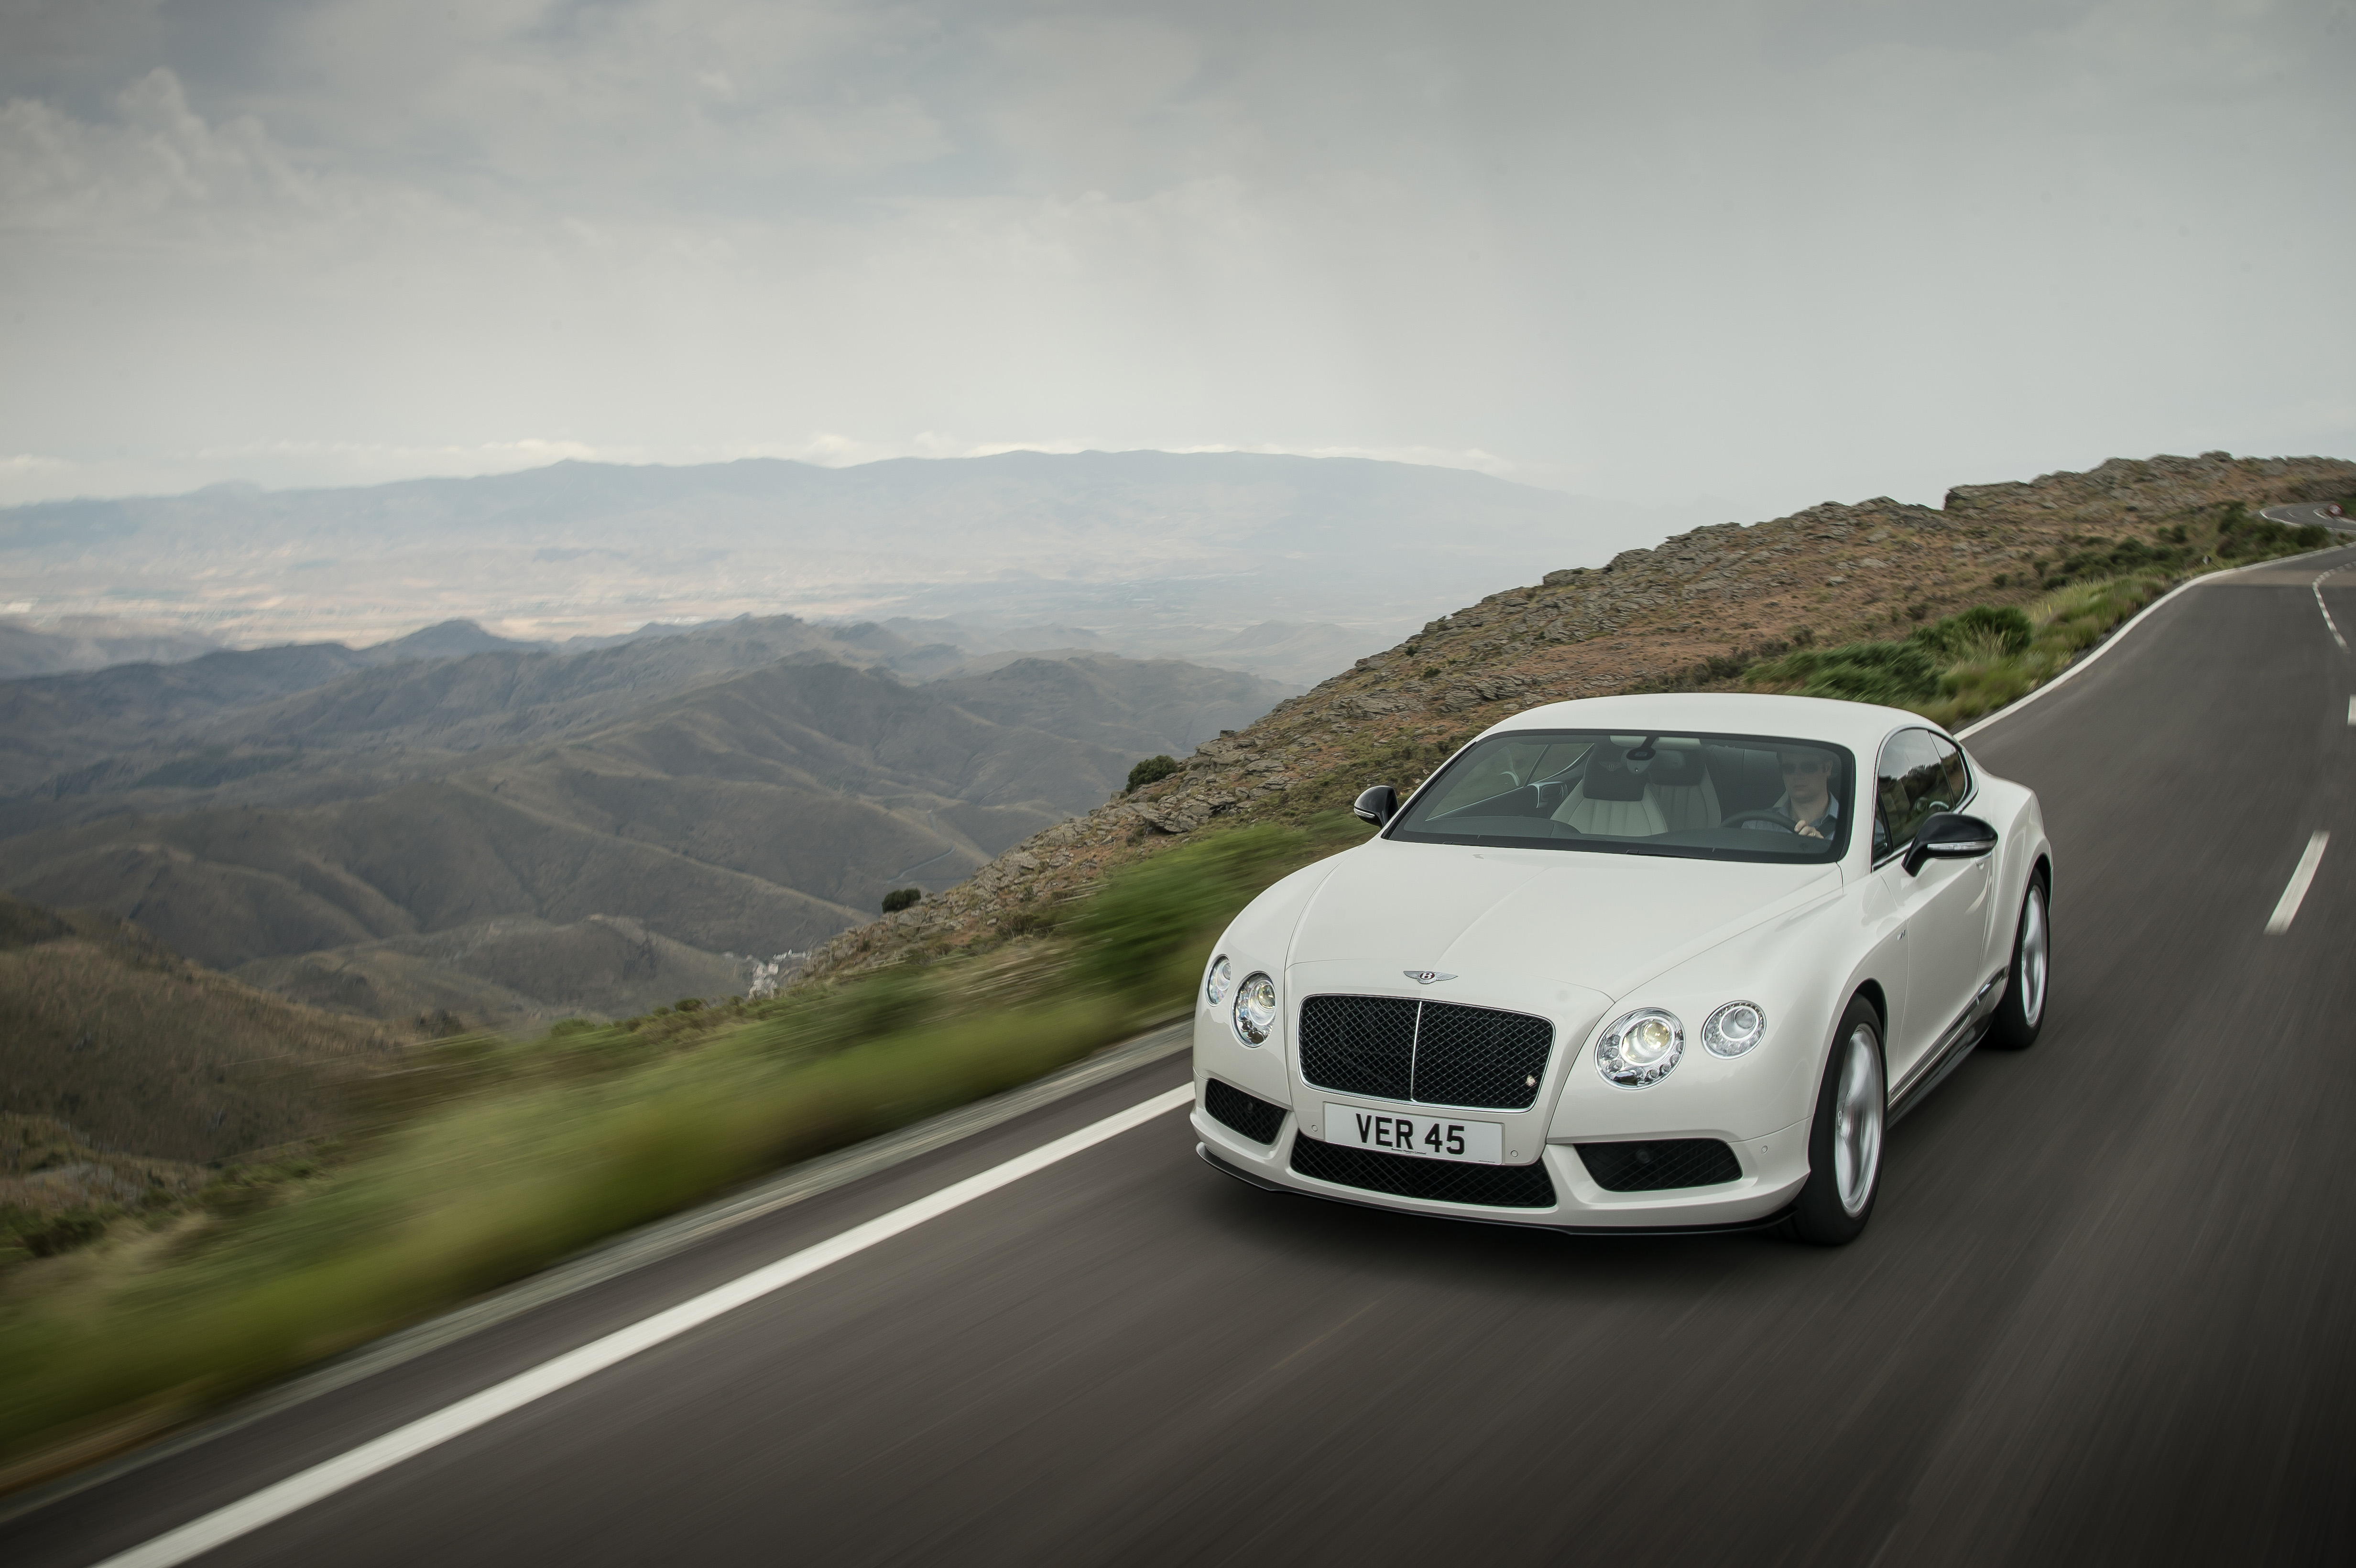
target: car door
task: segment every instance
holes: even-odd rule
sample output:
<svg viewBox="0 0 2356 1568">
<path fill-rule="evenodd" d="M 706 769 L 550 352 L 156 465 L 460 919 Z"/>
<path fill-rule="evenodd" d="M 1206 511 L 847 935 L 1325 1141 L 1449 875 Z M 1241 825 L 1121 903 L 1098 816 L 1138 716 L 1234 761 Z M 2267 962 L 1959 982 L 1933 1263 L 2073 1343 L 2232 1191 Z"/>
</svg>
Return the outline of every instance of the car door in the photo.
<svg viewBox="0 0 2356 1568">
<path fill-rule="evenodd" d="M 1949 1027 L 1964 1012 L 1979 987 L 1987 941 L 1987 908 L 1994 855 L 1967 859 L 1929 859 L 1911 877 L 1902 857 L 1922 820 L 1939 812 L 1965 809 L 1974 790 L 1968 767 L 1954 742 L 1930 730 L 1911 728 L 1896 732 L 1884 743 L 1876 767 L 1874 842 L 1876 870 L 1903 923 L 1908 979 L 1903 1020 L 1893 1025 L 1888 1068 L 1892 1096 L 1905 1086 Z"/>
</svg>

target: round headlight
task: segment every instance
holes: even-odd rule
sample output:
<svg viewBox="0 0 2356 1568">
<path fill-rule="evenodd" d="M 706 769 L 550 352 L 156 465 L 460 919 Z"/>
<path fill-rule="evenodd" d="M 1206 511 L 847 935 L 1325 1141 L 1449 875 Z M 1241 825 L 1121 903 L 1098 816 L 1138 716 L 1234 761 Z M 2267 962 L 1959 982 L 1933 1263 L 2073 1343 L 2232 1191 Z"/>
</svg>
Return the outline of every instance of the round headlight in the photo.
<svg viewBox="0 0 2356 1568">
<path fill-rule="evenodd" d="M 1596 1053 L 1599 1069 L 1609 1081 L 1624 1086 L 1642 1087 L 1656 1083 L 1668 1074 L 1682 1055 L 1683 1023 L 1673 1014 L 1659 1008 L 1644 1008 L 1630 1013 L 1614 1021 L 1598 1041 Z"/>
<path fill-rule="evenodd" d="M 1276 988 L 1270 977 L 1263 973 L 1255 973 L 1245 979 L 1237 991 L 1234 1010 L 1234 1023 L 1237 1035 L 1248 1046 L 1258 1046 L 1267 1040 L 1277 1019 L 1278 1002 Z"/>
<path fill-rule="evenodd" d="M 1707 1019 L 1701 1034 L 1706 1048 L 1714 1054 L 1727 1059 L 1740 1056 L 1757 1045 L 1764 1033 L 1764 1011 L 1758 1004 L 1738 1000 L 1719 1008 Z"/>
<path fill-rule="evenodd" d="M 1210 967 L 1205 987 L 1205 999 L 1215 1006 L 1225 1000 L 1232 984 L 1232 973 L 1227 958 L 1223 955 L 1215 958 Z"/>
</svg>

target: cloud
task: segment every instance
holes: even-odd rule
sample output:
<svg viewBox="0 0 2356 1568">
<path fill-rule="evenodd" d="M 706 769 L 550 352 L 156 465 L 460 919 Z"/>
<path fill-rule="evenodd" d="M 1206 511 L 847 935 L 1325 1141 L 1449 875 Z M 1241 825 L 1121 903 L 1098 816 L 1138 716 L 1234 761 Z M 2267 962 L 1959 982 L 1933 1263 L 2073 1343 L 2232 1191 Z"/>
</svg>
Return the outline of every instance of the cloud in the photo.
<svg viewBox="0 0 2356 1568">
<path fill-rule="evenodd" d="M 2169 448 L 2356 447 L 2356 419 L 2312 383 L 2316 347 L 2356 336 L 2341 271 L 2356 226 L 2343 149 L 2356 140 L 2356 32 L 2328 5 L 2071 3 L 1972 6 L 1713 0 L 1691 6 L 1112 5 L 503 0 L 444 10 L 383 0 L 223 0 L 196 27 L 150 0 L 25 9 L 0 48 L 1 430 L 51 468 L 0 471 L 0 485 L 241 476 L 282 484 L 508 461 L 536 447 L 667 461 L 761 452 L 824 462 L 1062 443 L 1411 454 L 1609 496 L 1728 494 L 1759 513 L 1836 495 L 1936 496 L 1946 485 Z"/>
<path fill-rule="evenodd" d="M 99 124 L 80 121 L 40 101 L 19 98 L 0 105 L 0 227 L 14 230 L 133 239 L 178 232 L 198 216 L 248 220 L 276 212 L 318 217 L 323 208 L 316 190 L 252 116 L 215 126 L 192 112 L 177 76 L 159 67 L 140 77 L 113 97 L 114 119 Z"/>
</svg>

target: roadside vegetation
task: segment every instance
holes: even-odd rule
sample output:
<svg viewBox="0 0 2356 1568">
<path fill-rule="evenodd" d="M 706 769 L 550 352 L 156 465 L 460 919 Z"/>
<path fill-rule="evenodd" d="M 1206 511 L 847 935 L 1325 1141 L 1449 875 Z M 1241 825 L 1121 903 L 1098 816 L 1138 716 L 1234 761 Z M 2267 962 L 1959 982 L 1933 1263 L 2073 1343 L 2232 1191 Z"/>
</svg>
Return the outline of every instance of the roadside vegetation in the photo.
<svg viewBox="0 0 2356 1568">
<path fill-rule="evenodd" d="M 2030 561 L 2042 594 L 2025 605 L 1980 605 L 1919 625 L 1902 638 L 1777 651 L 1735 669 L 1721 667 L 1695 672 L 1702 680 L 1731 677 L 1747 688 L 1907 707 L 1949 727 L 1960 726 L 2018 699 L 2051 678 L 2147 604 L 2190 575 L 2324 547 L 2331 537 L 2320 525 L 2291 528 L 2254 515 L 2238 501 L 2216 509 L 2210 526 L 2171 524 L 2145 538 L 2104 540 Z"/>
<path fill-rule="evenodd" d="M 1354 818 L 1330 813 L 1297 825 L 1254 825 L 1179 844 L 1126 870 L 1070 914 L 983 955 L 710 1006 L 692 998 L 610 1026 L 573 1019 L 528 1042 L 465 1036 L 418 1049 L 400 1068 L 352 1084 L 348 1132 L 283 1159 L 222 1168 L 185 1201 L 153 1210 L 98 1209 L 13 1228 L 12 1262 L 0 1265 L 0 1486 L 26 1483 L 140 1439 L 217 1402 L 517 1279 L 580 1249 L 776 1168 L 1024 1083 L 1183 1010 L 1218 928 L 1278 876 L 1364 837 Z"/>
</svg>

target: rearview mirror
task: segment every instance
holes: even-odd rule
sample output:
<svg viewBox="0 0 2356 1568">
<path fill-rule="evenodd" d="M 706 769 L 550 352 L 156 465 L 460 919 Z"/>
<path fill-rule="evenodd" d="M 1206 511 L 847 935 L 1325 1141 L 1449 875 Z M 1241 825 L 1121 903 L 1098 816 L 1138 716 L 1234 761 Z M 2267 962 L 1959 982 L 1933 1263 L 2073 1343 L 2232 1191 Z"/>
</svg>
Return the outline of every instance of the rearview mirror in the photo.
<svg viewBox="0 0 2356 1568">
<path fill-rule="evenodd" d="M 1987 855 L 1996 848 L 1999 837 L 1995 827 L 1982 820 L 1958 813 L 1937 813 L 1923 820 L 1904 857 L 1903 865 L 1908 876 L 1917 876 L 1929 858 L 1970 859 Z"/>
<path fill-rule="evenodd" d="M 1379 827 L 1385 825 L 1396 815 L 1398 808 L 1398 794 L 1392 786 L 1383 784 L 1369 787 L 1361 793 L 1355 802 L 1353 809 L 1356 816 Z"/>
</svg>

